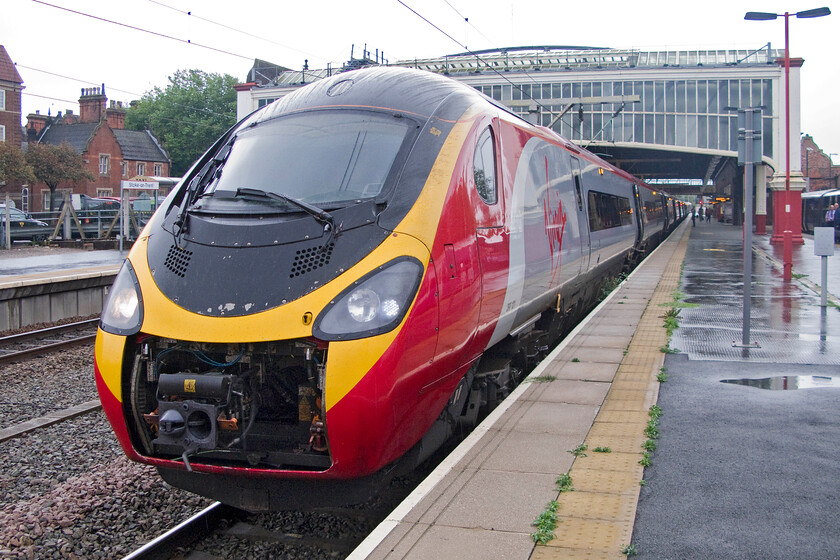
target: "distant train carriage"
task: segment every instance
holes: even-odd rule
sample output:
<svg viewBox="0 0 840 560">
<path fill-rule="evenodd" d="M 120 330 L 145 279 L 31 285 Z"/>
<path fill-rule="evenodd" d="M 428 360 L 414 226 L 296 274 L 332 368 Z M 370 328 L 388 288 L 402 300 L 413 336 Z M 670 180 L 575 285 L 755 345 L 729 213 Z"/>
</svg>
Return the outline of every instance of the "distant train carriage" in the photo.
<svg viewBox="0 0 840 560">
<path fill-rule="evenodd" d="M 833 189 L 829 190 L 813 191 L 802 194 L 802 233 L 813 234 L 813 227 L 823 227 L 825 216 L 829 206 L 836 203 L 840 203 L 840 189 Z"/>
</svg>

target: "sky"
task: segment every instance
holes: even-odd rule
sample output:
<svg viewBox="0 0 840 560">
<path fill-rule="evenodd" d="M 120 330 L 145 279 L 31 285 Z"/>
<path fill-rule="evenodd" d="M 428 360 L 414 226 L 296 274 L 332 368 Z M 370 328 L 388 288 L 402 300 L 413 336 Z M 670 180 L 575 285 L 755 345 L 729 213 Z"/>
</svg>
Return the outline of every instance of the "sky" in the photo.
<svg viewBox="0 0 840 560">
<path fill-rule="evenodd" d="M 665 50 L 727 48 L 784 48 L 784 21 L 744 21 L 746 11 L 785 13 L 829 6 L 833 14 L 816 19 L 790 19 L 790 55 L 806 59 L 801 76 L 802 100 L 802 128 L 837 165 L 840 161 L 840 113 L 836 100 L 840 93 L 840 65 L 836 59 L 836 37 L 840 28 L 840 0 L 756 0 L 688 2 L 640 0 L 636 2 L 610 0 L 575 2 L 560 0 L 328 0 L 293 1 L 221 0 L 3 0 L 4 16 L 0 21 L 0 39 L 24 80 L 22 115 L 72 110 L 77 113 L 81 88 L 104 85 L 109 100 L 128 102 L 157 87 L 165 88 L 169 77 L 182 68 L 229 74 L 243 81 L 256 58 L 299 70 L 307 59 L 309 68 L 339 67 L 349 59 L 353 44 L 358 59 L 365 44 L 374 57 L 377 48 L 390 62 L 492 48 L 535 45 L 564 45 Z"/>
</svg>

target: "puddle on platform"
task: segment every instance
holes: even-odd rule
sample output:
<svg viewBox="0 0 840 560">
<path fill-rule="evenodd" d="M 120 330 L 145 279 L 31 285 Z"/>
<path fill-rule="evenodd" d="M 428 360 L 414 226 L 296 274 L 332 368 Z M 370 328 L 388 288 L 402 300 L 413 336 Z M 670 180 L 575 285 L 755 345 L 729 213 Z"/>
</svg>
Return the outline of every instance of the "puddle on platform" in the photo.
<svg viewBox="0 0 840 560">
<path fill-rule="evenodd" d="M 787 390 L 817 388 L 823 388 L 840 387 L 840 378 L 835 378 L 824 376 L 779 376 L 775 377 L 756 379 L 735 379 L 721 380 L 722 383 L 726 383 L 742 385 L 771 390 Z"/>
</svg>

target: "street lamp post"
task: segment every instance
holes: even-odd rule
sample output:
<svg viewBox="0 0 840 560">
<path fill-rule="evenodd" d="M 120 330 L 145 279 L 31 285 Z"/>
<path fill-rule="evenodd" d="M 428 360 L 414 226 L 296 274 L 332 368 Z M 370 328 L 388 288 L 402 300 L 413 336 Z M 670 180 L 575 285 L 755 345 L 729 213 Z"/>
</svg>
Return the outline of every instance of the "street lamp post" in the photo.
<svg viewBox="0 0 840 560">
<path fill-rule="evenodd" d="M 781 14 L 762 12 L 749 12 L 745 14 L 744 20 L 774 20 L 780 16 L 784 16 L 785 24 L 785 119 L 786 128 L 785 141 L 786 148 L 785 155 L 786 166 L 785 185 L 785 201 L 784 224 L 775 224 L 774 227 L 782 226 L 783 230 L 783 254 L 784 280 L 790 281 L 792 277 L 792 231 L 796 224 L 792 224 L 790 208 L 791 204 L 790 189 L 790 82 L 789 78 L 790 68 L 789 43 L 789 32 L 788 21 L 790 16 L 789 12 Z M 812 18 L 825 16 L 831 13 L 829 8 L 824 7 L 794 13 L 797 18 Z"/>
</svg>

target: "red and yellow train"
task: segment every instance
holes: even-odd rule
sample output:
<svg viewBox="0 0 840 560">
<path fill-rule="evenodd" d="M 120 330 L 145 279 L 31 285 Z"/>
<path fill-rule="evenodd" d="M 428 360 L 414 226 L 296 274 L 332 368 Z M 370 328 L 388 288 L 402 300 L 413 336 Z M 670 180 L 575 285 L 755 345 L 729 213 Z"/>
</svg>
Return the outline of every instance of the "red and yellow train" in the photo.
<svg viewBox="0 0 840 560">
<path fill-rule="evenodd" d="M 546 129 L 526 122 L 470 87 L 444 77 L 409 69 L 375 68 L 341 74 L 310 85 L 250 115 L 221 138 L 194 166 L 159 209 L 133 247 L 112 288 L 96 342 L 96 381 L 103 407 L 127 456 L 156 467 L 168 483 L 252 511 L 359 499 L 394 474 L 414 467 L 455 433 L 471 426 L 521 379 L 530 364 L 596 301 L 602 283 L 650 251 L 683 216 L 683 205 Z"/>
</svg>

